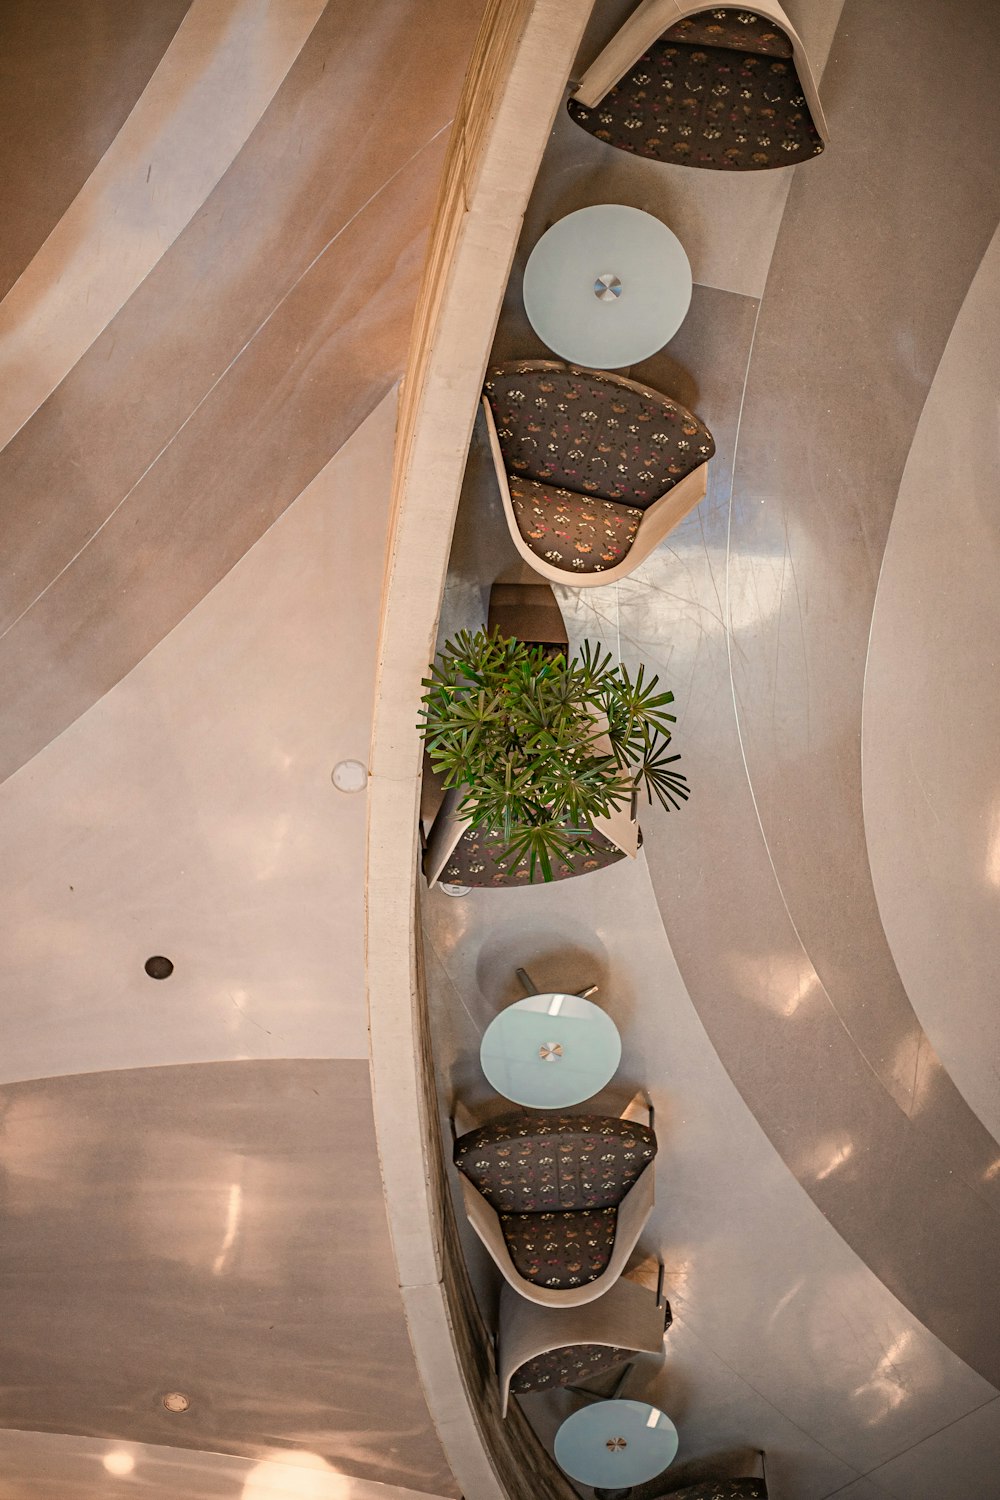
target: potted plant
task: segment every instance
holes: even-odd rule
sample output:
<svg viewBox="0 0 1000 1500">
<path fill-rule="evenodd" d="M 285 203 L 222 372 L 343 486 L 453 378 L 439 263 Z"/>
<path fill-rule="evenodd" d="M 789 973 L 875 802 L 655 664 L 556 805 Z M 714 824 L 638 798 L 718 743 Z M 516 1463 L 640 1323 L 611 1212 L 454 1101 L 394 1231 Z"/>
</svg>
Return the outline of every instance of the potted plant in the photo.
<svg viewBox="0 0 1000 1500">
<path fill-rule="evenodd" d="M 667 710 L 674 697 L 640 667 L 635 677 L 598 645 L 584 642 L 577 656 L 557 653 L 495 633 L 463 631 L 445 645 L 424 684 L 420 727 L 433 769 L 443 777 L 443 787 L 462 789 L 458 812 L 470 828 L 497 836 L 510 860 L 529 859 L 531 878 L 553 879 L 552 860 L 565 860 L 587 849 L 595 821 L 632 804 L 639 788 L 669 811 L 689 796 L 685 777 L 672 768 L 680 755 L 667 753 L 675 716 Z"/>
</svg>

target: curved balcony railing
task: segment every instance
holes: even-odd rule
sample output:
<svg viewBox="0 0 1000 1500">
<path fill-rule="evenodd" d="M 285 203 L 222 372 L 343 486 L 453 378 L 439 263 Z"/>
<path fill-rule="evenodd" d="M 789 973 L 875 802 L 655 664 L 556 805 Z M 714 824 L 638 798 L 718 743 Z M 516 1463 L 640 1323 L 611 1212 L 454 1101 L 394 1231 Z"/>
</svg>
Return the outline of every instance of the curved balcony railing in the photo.
<svg viewBox="0 0 1000 1500">
<path fill-rule="evenodd" d="M 367 966 L 373 1099 L 386 1203 L 402 1296 L 424 1392 L 457 1480 L 468 1500 L 564 1500 L 571 1494 L 518 1410 L 502 1420 L 490 1346 L 462 1260 L 445 1174 L 419 946 L 417 836 L 422 745 L 415 730 L 423 677 L 433 653 L 450 545 L 478 398 L 525 208 L 590 8 L 578 0 L 489 0 L 454 124 L 415 319 L 398 416 L 391 521 L 385 572 L 370 772 L 367 872 Z"/>
</svg>

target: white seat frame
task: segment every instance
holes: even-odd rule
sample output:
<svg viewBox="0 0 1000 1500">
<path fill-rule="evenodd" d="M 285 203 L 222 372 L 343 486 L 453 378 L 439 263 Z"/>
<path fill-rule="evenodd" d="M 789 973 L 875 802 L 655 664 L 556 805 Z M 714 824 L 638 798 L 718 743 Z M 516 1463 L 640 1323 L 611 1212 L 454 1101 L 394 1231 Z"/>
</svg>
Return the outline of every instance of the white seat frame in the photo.
<svg viewBox="0 0 1000 1500">
<path fill-rule="evenodd" d="M 632 67 L 648 48 L 672 26 L 682 19 L 711 10 L 712 4 L 692 3 L 688 0 L 643 0 L 583 75 L 572 97 L 579 103 L 593 109 Z M 829 131 L 819 95 L 817 83 L 803 43 L 782 6 L 775 0 L 753 0 L 745 8 L 778 25 L 791 41 L 797 75 L 815 127 L 824 143 L 829 142 Z"/>
<path fill-rule="evenodd" d="M 620 562 L 602 571 L 591 573 L 576 573 L 548 562 L 534 553 L 521 535 L 510 494 L 508 476 L 491 407 L 485 394 L 482 399 L 489 441 L 504 511 L 512 540 L 521 557 L 533 570 L 552 582 L 575 588 L 601 587 L 613 583 L 635 570 L 674 527 L 704 498 L 707 487 L 708 460 L 686 475 L 644 510 L 637 534 L 625 558 Z M 615 379 L 642 392 L 646 388 L 617 375 Z M 628 506 L 627 497 L 613 503 Z M 562 364 L 552 368 L 563 369 Z"/>
<path fill-rule="evenodd" d="M 655 1158 L 646 1167 L 618 1205 L 615 1238 L 608 1266 L 595 1280 L 579 1287 L 556 1289 L 539 1286 L 523 1278 L 515 1267 L 502 1232 L 499 1215 L 466 1177 L 459 1172 L 463 1196 L 463 1204 L 470 1224 L 481 1240 L 509 1286 L 526 1301 L 550 1308 L 568 1308 L 581 1306 L 604 1296 L 619 1279 L 655 1204 Z M 453 1127 L 463 1134 L 473 1127 L 463 1106 L 455 1105 Z M 633 1118 L 636 1112 L 634 1100 L 621 1118 Z M 652 1105 L 648 1109 L 652 1125 Z"/>
</svg>

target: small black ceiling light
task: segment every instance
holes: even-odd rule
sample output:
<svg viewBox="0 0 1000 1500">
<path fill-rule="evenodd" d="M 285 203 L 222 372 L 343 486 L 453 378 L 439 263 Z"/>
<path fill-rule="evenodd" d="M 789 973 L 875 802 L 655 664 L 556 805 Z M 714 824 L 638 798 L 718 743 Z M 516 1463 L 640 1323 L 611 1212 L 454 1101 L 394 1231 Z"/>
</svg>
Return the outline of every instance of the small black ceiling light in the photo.
<svg viewBox="0 0 1000 1500">
<path fill-rule="evenodd" d="M 144 966 L 146 974 L 153 979 L 160 980 L 166 979 L 173 973 L 174 967 L 172 961 L 163 956 L 151 956 L 146 962 Z"/>
</svg>

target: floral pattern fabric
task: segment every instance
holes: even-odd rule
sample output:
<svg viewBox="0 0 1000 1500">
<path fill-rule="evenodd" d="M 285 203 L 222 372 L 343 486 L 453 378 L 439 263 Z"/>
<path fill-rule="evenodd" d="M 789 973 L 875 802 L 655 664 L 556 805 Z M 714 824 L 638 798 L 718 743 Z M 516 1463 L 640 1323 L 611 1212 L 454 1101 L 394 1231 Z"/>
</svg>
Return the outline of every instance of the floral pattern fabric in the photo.
<svg viewBox="0 0 1000 1500">
<path fill-rule="evenodd" d="M 616 1117 L 553 1114 L 546 1111 L 519 1111 L 503 1116 L 457 1139 L 454 1150 L 454 1164 L 496 1211 L 512 1262 L 523 1279 L 551 1289 L 566 1289 L 595 1281 L 610 1263 L 617 1226 L 617 1206 L 656 1156 L 656 1138 L 651 1128 Z"/>
<path fill-rule="evenodd" d="M 680 42 L 703 46 L 707 45 L 754 53 L 788 58 L 794 55 L 791 40 L 773 20 L 750 11 L 730 8 L 716 8 L 689 16 L 676 23 L 664 35 L 662 40 L 673 43 Z"/>
<path fill-rule="evenodd" d="M 462 1136 L 455 1144 L 454 1163 L 498 1213 L 522 1214 L 615 1208 L 656 1154 L 656 1138 L 650 1127 L 615 1117 L 553 1114 L 549 1112 L 517 1110 Z"/>
<path fill-rule="evenodd" d="M 704 1481 L 671 1493 L 670 1500 L 768 1500 L 768 1494 L 765 1482 L 758 1478 L 742 1478 L 744 1479 Z"/>
<path fill-rule="evenodd" d="M 524 1394 L 580 1382 L 610 1369 L 630 1357 L 633 1351 L 603 1344 L 584 1344 L 565 1346 L 536 1355 L 517 1369 L 510 1381 L 511 1393 Z"/>
<path fill-rule="evenodd" d="M 536 555 L 557 567 L 576 572 L 600 572 L 623 561 L 635 540 L 643 515 L 642 510 L 530 480 L 511 476 L 508 483 L 514 513 L 521 536 Z"/>
<path fill-rule="evenodd" d="M 773 36 L 777 28 L 748 11 L 712 10 L 677 23 L 651 47 L 593 110 L 571 99 L 567 106 L 573 119 L 596 138 L 631 153 L 681 165 L 735 171 L 762 170 L 795 164 L 822 153 L 823 147 L 800 86 L 789 46 L 779 51 Z M 744 33 L 754 49 L 734 43 L 733 32 Z"/>
<path fill-rule="evenodd" d="M 446 883 L 475 887 L 486 886 L 503 887 L 542 883 L 542 871 L 536 867 L 533 879 L 530 867 L 530 858 L 526 856 L 513 860 L 505 854 L 502 837 L 484 830 L 467 830 L 458 841 L 439 878 Z M 559 880 L 581 875 L 609 866 L 626 857 L 625 852 L 596 830 L 591 830 L 588 835 L 589 849 L 566 860 L 554 860 L 552 864 L 552 879 Z"/>
<path fill-rule="evenodd" d="M 508 476 L 643 510 L 714 453 L 714 441 L 703 423 L 679 403 L 615 375 L 551 361 L 524 361 L 491 369 L 485 384 Z"/>
<path fill-rule="evenodd" d="M 511 1259 L 520 1276 L 533 1284 L 556 1290 L 564 1290 L 593 1282 L 605 1271 L 611 1259 L 617 1223 L 617 1209 L 608 1208 L 562 1213 L 502 1214 L 500 1224 Z"/>
</svg>

